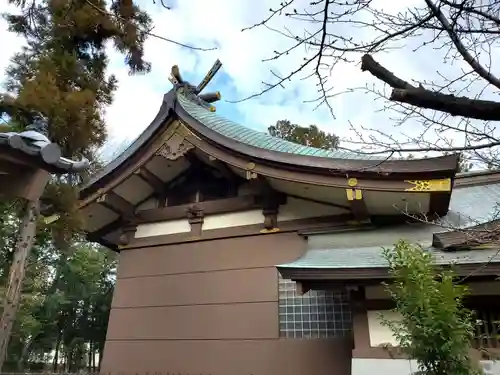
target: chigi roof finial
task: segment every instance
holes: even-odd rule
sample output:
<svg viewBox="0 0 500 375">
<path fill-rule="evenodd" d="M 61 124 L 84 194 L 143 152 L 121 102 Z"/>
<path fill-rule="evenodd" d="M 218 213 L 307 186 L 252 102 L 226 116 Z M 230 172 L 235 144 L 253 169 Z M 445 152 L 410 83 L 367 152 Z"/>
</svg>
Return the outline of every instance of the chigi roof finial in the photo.
<svg viewBox="0 0 500 375">
<path fill-rule="evenodd" d="M 201 94 L 201 92 L 208 84 L 222 66 L 222 64 L 218 58 L 213 66 L 200 83 L 196 87 L 187 81 L 183 80 L 177 65 L 174 65 L 171 70 L 171 75 L 169 78 L 170 82 L 174 85 L 174 90 L 180 93 L 204 107 L 213 112 L 215 112 L 216 108 L 209 104 L 220 100 L 221 96 L 219 91 L 215 92 Z"/>
</svg>

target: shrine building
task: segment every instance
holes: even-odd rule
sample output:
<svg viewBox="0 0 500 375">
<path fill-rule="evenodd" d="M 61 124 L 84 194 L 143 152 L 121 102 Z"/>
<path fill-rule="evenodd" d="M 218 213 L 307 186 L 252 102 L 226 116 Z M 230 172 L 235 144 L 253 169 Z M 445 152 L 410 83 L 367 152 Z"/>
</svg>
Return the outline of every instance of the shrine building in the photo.
<svg viewBox="0 0 500 375">
<path fill-rule="evenodd" d="M 388 269 L 381 250 L 403 239 L 420 244 L 435 256 L 438 266 L 453 264 L 473 291 L 466 303 L 488 322 L 478 327 L 478 339 L 472 346 L 496 349 L 500 344 L 493 331 L 500 316 L 498 277 L 500 271 L 499 250 L 480 239 L 471 239 L 463 229 L 474 226 L 477 232 L 487 235 L 496 221 L 496 203 L 500 197 L 500 172 L 457 174 L 459 155 L 407 160 L 391 159 L 341 151 L 319 149 L 295 144 L 246 127 L 219 116 L 212 104 L 220 98 L 219 93 L 200 93 L 221 65 L 217 64 L 197 88 L 184 81 L 175 66 L 172 70 L 173 89 L 165 95 L 155 119 L 130 147 L 108 165 L 81 190 L 80 203 L 89 239 L 119 253 L 118 270 L 101 372 L 126 374 L 241 375 L 370 375 L 378 373 L 405 375 L 415 370 L 407 359 L 395 357 L 384 347 L 397 344 L 389 329 L 381 324 L 379 313 L 394 307 L 380 283 L 388 278 Z M 485 369 L 499 373 L 496 363 L 485 361 Z M 423 223 L 422 217 L 434 223 Z"/>
</svg>

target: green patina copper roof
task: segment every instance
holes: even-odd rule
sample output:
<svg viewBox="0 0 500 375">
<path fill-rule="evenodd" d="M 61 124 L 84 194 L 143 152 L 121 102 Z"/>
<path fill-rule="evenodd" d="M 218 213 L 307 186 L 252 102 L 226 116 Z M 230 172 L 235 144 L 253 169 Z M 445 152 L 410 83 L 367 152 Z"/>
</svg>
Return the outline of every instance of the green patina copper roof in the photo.
<svg viewBox="0 0 500 375">
<path fill-rule="evenodd" d="M 218 133 L 231 139 L 245 144 L 251 146 L 268 150 L 300 155 L 340 159 L 380 160 L 386 157 L 343 151 L 337 151 L 321 149 L 302 145 L 290 142 L 263 132 L 257 131 L 241 125 L 216 114 L 201 106 L 179 93 L 178 98 L 178 102 L 188 114 L 208 128 Z"/>
</svg>

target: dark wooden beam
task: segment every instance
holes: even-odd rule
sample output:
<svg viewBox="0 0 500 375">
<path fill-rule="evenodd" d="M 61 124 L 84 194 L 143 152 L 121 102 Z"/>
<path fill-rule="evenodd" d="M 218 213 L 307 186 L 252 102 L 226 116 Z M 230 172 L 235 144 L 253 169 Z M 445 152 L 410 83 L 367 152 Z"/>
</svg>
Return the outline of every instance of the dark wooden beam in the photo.
<svg viewBox="0 0 500 375">
<path fill-rule="evenodd" d="M 204 215 L 232 212 L 252 209 L 261 207 L 262 203 L 262 199 L 257 196 L 249 195 L 225 199 L 201 202 L 169 207 L 168 207 L 137 211 L 135 215 L 136 215 L 135 221 L 138 223 L 147 223 L 159 221 L 187 218 L 189 210 L 192 210 L 193 205 L 196 205 L 196 209 L 203 211 Z"/>
<path fill-rule="evenodd" d="M 361 223 L 365 223 L 370 221 L 370 214 L 363 198 L 363 191 L 357 187 L 358 183 L 357 178 L 348 178 L 348 184 L 350 187 L 346 189 L 347 200 L 348 200 L 351 210 L 356 220 Z"/>
<path fill-rule="evenodd" d="M 96 231 L 87 233 L 87 237 L 89 241 L 94 242 L 98 242 L 104 237 L 108 234 L 112 232 L 117 230 L 126 225 L 126 222 L 122 219 L 124 218 L 119 218 L 114 221 L 105 225 L 97 230 Z"/>
<path fill-rule="evenodd" d="M 16 174 L 0 174 L 0 199 L 5 199 L 22 198 L 33 201 L 39 199 L 45 189 L 46 186 L 50 179 L 50 173 L 41 169 L 22 169 Z"/>
<path fill-rule="evenodd" d="M 320 204 L 324 205 L 338 208 L 348 210 L 350 210 L 350 206 L 346 205 L 343 205 L 330 202 L 326 202 L 307 197 L 303 197 L 298 195 L 290 194 L 286 194 L 289 196 L 287 197 L 303 200 L 309 202 Z"/>
<path fill-rule="evenodd" d="M 365 201 L 361 198 L 362 199 L 354 199 L 350 201 L 349 200 L 351 210 L 356 220 L 362 223 L 371 221 L 370 220 L 370 214 L 366 205 Z"/>
<path fill-rule="evenodd" d="M 156 194 L 161 194 L 165 190 L 166 184 L 157 176 L 148 169 L 146 167 L 142 167 L 134 173 L 139 177 L 149 185 L 150 185 Z"/>
<path fill-rule="evenodd" d="M 267 179 L 261 176 L 256 177 L 258 178 L 251 180 L 251 184 L 255 185 L 257 190 L 262 197 L 262 205 L 264 220 L 264 231 L 272 231 L 278 229 L 278 217 L 279 209 L 280 205 L 286 204 L 287 195 L 274 189 L 267 180 Z"/>
<path fill-rule="evenodd" d="M 130 202 L 126 200 L 114 192 L 111 191 L 104 194 L 97 199 L 96 202 L 101 204 L 107 208 L 115 212 L 121 216 L 125 218 L 133 218 L 135 211 L 135 206 Z"/>
</svg>

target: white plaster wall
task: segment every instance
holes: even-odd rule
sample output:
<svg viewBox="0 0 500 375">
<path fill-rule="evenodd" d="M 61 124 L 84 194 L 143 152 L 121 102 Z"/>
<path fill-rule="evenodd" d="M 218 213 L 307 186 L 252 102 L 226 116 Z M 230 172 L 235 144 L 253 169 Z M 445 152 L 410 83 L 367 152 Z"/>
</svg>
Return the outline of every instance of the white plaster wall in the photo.
<svg viewBox="0 0 500 375">
<path fill-rule="evenodd" d="M 347 211 L 337 207 L 331 206 L 296 198 L 288 197 L 287 200 L 287 204 L 280 206 L 278 217 L 278 222 L 282 222 L 300 219 L 336 215 L 341 214 L 347 212 Z"/>
<path fill-rule="evenodd" d="M 352 364 L 351 375 L 373 375 L 377 374 L 392 375 L 409 375 L 414 373 L 419 370 L 416 361 L 404 359 L 379 359 L 357 358 L 352 358 Z M 481 361 L 485 375 L 500 375 L 500 361 Z"/>
<path fill-rule="evenodd" d="M 327 216 L 342 213 L 341 209 L 334 207 L 317 203 L 294 198 L 288 198 L 287 204 L 280 207 L 278 218 L 278 223 L 300 219 Z M 259 224 L 264 224 L 264 217 L 261 209 L 255 209 L 246 211 L 209 215 L 204 218 L 203 230 L 209 230 L 241 226 Z M 186 219 L 139 225 L 135 237 L 138 238 L 163 235 L 190 232 L 190 227 Z M 152 208 L 155 203 L 154 199 L 145 203 L 140 209 Z"/>
<path fill-rule="evenodd" d="M 264 222 L 264 218 L 262 214 L 262 210 L 254 210 L 221 214 L 209 215 L 204 218 L 203 230 L 207 230 L 224 228 L 233 227 L 256 224 L 262 223 Z"/>
<path fill-rule="evenodd" d="M 150 237 L 180 233 L 185 233 L 191 231 L 191 227 L 187 219 L 180 220 L 174 220 L 138 225 L 135 235 L 135 238 L 141 238 Z"/>
<path fill-rule="evenodd" d="M 373 347 L 377 347 L 381 346 L 385 344 L 390 344 L 393 346 L 398 346 L 399 344 L 389 327 L 382 325 L 381 315 L 388 320 L 395 321 L 399 321 L 402 317 L 397 313 L 393 312 L 389 310 L 371 310 L 367 312 L 368 319 L 368 323 L 370 339 L 370 345 Z"/>
</svg>

